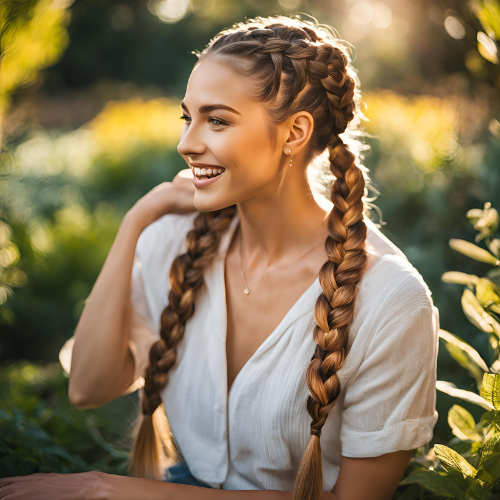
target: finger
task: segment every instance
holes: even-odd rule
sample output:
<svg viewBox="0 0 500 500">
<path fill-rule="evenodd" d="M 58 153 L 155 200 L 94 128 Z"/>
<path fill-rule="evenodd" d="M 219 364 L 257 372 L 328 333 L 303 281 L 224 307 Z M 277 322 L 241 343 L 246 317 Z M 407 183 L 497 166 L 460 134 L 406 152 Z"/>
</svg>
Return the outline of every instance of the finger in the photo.
<svg viewBox="0 0 500 500">
<path fill-rule="evenodd" d="M 21 484 L 17 483 L 13 483 L 8 485 L 0 490 L 0 499 L 7 499 L 11 500 L 25 498 L 29 498 L 33 500 L 37 498 L 29 494 Z"/>
<path fill-rule="evenodd" d="M 24 480 L 26 476 L 12 476 L 14 477 L 9 477 L 0 479 L 0 488 L 2 488 L 10 484 L 12 484 L 19 481 Z"/>
<path fill-rule="evenodd" d="M 16 483 L 14 482 L 26 481 L 40 478 L 40 476 L 47 476 L 50 474 L 44 473 L 33 473 L 33 474 L 22 476 L 14 476 L 0 479 L 0 488 L 1 488 L 9 484 Z"/>
</svg>

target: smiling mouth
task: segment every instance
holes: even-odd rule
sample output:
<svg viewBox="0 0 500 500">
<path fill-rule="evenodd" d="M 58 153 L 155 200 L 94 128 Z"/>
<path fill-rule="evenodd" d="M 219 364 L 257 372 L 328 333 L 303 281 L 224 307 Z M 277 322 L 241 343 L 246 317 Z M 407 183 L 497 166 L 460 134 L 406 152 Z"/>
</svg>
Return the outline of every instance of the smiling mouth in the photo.
<svg viewBox="0 0 500 500">
<path fill-rule="evenodd" d="M 194 167 L 192 166 L 193 173 L 197 179 L 206 179 L 210 178 L 215 177 L 222 174 L 225 170 L 223 167 L 215 167 L 209 168 L 204 167 L 202 168 L 198 167 Z"/>
</svg>

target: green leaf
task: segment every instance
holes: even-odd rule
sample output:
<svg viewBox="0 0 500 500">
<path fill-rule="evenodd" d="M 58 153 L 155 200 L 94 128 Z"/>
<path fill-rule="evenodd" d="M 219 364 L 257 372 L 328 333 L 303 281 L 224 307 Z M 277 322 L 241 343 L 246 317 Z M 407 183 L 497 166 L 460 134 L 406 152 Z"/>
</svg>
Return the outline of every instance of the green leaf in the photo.
<svg viewBox="0 0 500 500">
<path fill-rule="evenodd" d="M 455 404 L 450 409 L 448 413 L 448 422 L 452 430 L 453 434 L 463 440 L 482 441 L 482 436 L 475 430 L 476 424 L 474 418 L 471 413 L 461 406 Z"/>
<path fill-rule="evenodd" d="M 495 417 L 496 417 L 498 413 L 493 407 L 493 409 L 482 414 L 480 421 L 480 425 L 484 428 L 489 426 L 491 423 L 495 421 Z"/>
<path fill-rule="evenodd" d="M 497 266 L 500 266 L 500 260 L 493 255 L 488 251 L 479 247 L 476 245 L 467 241 L 459 239 L 449 239 L 449 246 L 453 249 L 475 260 Z"/>
<path fill-rule="evenodd" d="M 466 499 L 477 500 L 489 500 L 493 499 L 489 483 L 476 479 L 472 483 L 466 491 Z"/>
<path fill-rule="evenodd" d="M 474 477 L 477 471 L 469 462 L 454 450 L 444 445 L 434 445 L 434 452 L 436 457 L 443 467 L 448 471 L 453 470 L 460 471 L 464 477 Z"/>
<path fill-rule="evenodd" d="M 448 283 L 452 283 L 466 285 L 472 289 L 479 277 L 478 276 L 456 271 L 449 271 L 441 274 L 441 281 Z"/>
<path fill-rule="evenodd" d="M 498 481 L 500 478 L 500 453 L 494 453 L 484 460 L 481 465 L 481 469 L 486 472 L 492 477 L 493 481 Z"/>
<path fill-rule="evenodd" d="M 485 399 L 479 395 L 475 393 L 457 388 L 453 383 L 445 381 L 436 381 L 436 388 L 441 391 L 453 397 L 456 397 L 468 402 L 478 405 L 488 410 L 494 410 L 494 406 Z"/>
<path fill-rule="evenodd" d="M 420 486 L 433 493 L 444 496 L 446 498 L 456 498 L 461 499 L 464 497 L 465 491 L 459 487 L 444 473 L 440 473 L 437 471 L 424 468 L 420 468 L 411 472 L 404 480 L 399 483 L 402 485 L 419 484 Z"/>
<path fill-rule="evenodd" d="M 494 282 L 487 278 L 479 278 L 476 283 L 476 288 L 475 290 L 477 299 L 484 308 L 486 308 L 493 304 L 500 304 L 500 289 Z"/>
<path fill-rule="evenodd" d="M 489 371 L 487 364 L 485 362 L 474 348 L 457 336 L 445 330 L 441 329 L 439 331 L 439 336 L 445 341 L 447 350 L 453 358 L 475 378 L 479 386 L 481 385 L 484 373 Z"/>
<path fill-rule="evenodd" d="M 480 394 L 483 398 L 492 404 L 497 411 L 500 410 L 500 374 L 495 374 L 485 373 L 483 379 Z"/>
<path fill-rule="evenodd" d="M 471 290 L 465 289 L 463 293 L 461 302 L 464 313 L 471 323 L 479 329 L 487 333 L 493 333 L 500 338 L 500 324 L 489 314 L 485 311 Z"/>
<path fill-rule="evenodd" d="M 480 462 L 478 467 L 481 468 L 482 464 L 486 459 L 495 454 L 500 452 L 500 433 L 496 433 L 490 438 L 486 440 L 481 450 L 481 457 Z"/>
</svg>

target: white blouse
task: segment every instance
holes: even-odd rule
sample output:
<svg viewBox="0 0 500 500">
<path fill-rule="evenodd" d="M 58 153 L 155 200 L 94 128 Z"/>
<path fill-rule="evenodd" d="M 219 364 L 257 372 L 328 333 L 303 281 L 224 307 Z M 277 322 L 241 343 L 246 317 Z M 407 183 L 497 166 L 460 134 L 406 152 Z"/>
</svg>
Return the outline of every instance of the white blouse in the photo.
<svg viewBox="0 0 500 500">
<path fill-rule="evenodd" d="M 226 304 L 224 274 L 224 261 L 231 238 L 239 221 L 237 212 L 221 239 L 218 254 L 204 272 L 205 287 L 197 297 L 193 316 L 187 321 L 184 337 L 178 346 L 178 355 L 162 394 L 166 414 L 176 443 L 193 476 L 214 487 L 230 490 L 292 490 L 294 479 L 309 438 L 311 420 L 306 408 L 307 397 L 306 370 L 315 348 L 313 337 L 315 302 L 322 290 L 318 277 L 289 310 L 278 326 L 262 343 L 242 368 L 227 395 L 226 350 Z M 438 414 L 435 408 L 439 313 L 432 300 L 431 293 L 419 272 L 401 255 L 385 254 L 363 275 L 359 283 L 347 349 L 348 355 L 338 374 L 342 390 L 322 429 L 321 442 L 324 480 L 323 491 L 332 491 L 337 479 L 341 457 L 376 457 L 387 453 L 421 447 L 431 441 Z M 168 302 L 170 267 L 176 256 L 186 251 L 185 238 L 198 212 L 186 214 L 167 214 L 148 226 L 138 240 L 132 275 L 132 329 L 129 344 L 135 360 L 135 377 L 139 379 L 147 365 L 150 345 L 158 338 L 161 314 Z"/>
</svg>

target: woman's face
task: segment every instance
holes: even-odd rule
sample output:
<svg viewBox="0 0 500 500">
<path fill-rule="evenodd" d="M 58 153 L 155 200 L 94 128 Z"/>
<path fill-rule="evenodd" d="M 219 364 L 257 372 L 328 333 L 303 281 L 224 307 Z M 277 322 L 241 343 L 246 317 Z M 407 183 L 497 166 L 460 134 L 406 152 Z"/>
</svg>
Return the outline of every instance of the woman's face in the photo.
<svg viewBox="0 0 500 500">
<path fill-rule="evenodd" d="M 197 209 L 205 212 L 218 210 L 256 196 L 261 197 L 263 201 L 274 199 L 279 183 L 279 166 L 283 160 L 283 146 L 287 138 L 285 128 L 278 128 L 276 147 L 272 147 L 268 134 L 264 104 L 249 99 L 244 90 L 244 82 L 241 76 L 237 75 L 213 56 L 199 63 L 191 73 L 184 98 L 181 104 L 185 122 L 177 149 L 194 174 L 193 164 L 202 163 L 225 168 L 224 173 L 212 184 L 195 188 L 194 203 Z"/>
</svg>

